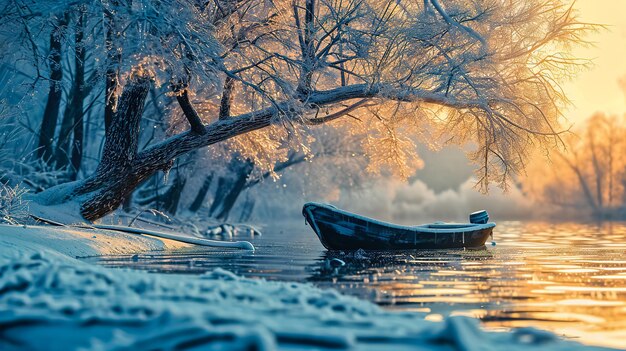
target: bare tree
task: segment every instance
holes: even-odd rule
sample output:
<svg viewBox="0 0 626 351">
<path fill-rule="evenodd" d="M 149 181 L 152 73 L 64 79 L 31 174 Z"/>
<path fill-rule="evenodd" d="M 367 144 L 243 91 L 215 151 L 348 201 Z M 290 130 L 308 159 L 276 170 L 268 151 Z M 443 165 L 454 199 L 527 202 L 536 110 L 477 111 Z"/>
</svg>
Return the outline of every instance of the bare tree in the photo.
<svg viewBox="0 0 626 351">
<path fill-rule="evenodd" d="M 571 135 L 564 138 L 567 147 L 565 151 L 556 153 L 558 157 L 554 159 L 554 171 L 550 174 L 539 170 L 531 171 L 529 177 L 540 178 L 542 183 L 538 190 L 538 196 L 540 200 L 568 208 L 576 209 L 581 212 L 590 214 L 594 217 L 599 218 L 620 216 L 626 203 L 623 202 L 625 190 L 623 181 L 626 175 L 626 157 L 622 140 L 626 135 L 626 130 L 616 116 L 607 116 L 601 113 L 596 113 L 591 117 Z M 538 177 L 534 172 L 542 172 L 542 176 Z"/>
</svg>

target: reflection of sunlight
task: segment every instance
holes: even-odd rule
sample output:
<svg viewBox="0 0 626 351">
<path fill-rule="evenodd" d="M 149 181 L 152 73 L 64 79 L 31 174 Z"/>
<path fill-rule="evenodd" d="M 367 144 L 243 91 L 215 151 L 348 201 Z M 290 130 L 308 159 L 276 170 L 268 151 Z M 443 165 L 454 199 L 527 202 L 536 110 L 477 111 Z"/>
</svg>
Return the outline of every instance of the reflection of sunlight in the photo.
<svg viewBox="0 0 626 351">
<path fill-rule="evenodd" d="M 565 291 L 559 290 L 554 290 L 538 289 L 534 289 L 529 291 L 532 292 L 530 293 L 539 295 L 548 294 L 556 295 L 565 293 Z"/>
<path fill-rule="evenodd" d="M 605 301 L 586 299 L 566 299 L 564 300 L 556 301 L 556 305 L 569 306 L 622 306 L 626 305 L 626 302 L 622 301 Z"/>
<path fill-rule="evenodd" d="M 426 316 L 425 317 L 424 319 L 429 321 L 438 322 L 443 321 L 443 316 L 439 314 L 430 314 Z"/>
<path fill-rule="evenodd" d="M 358 258 L 345 253 L 338 254 L 325 252 L 313 251 L 313 259 L 299 258 L 297 250 L 290 250 L 290 256 L 280 249 L 277 253 L 234 258 L 230 255 L 228 268 L 244 275 L 265 278 L 284 277 L 294 279 L 290 274 L 305 271 L 311 282 L 323 288 L 330 288 L 371 300 L 389 309 L 425 313 L 428 320 L 438 320 L 447 315 L 469 315 L 481 318 L 486 328 L 500 330 L 504 328 L 530 326 L 550 330 L 568 338 L 575 337 L 583 343 L 618 347 L 626 337 L 626 260 L 620 243 L 626 243 L 626 224 L 613 224 L 610 235 L 603 236 L 602 227 L 575 223 L 501 222 L 496 229 L 506 235 L 495 234 L 499 239 L 498 246 L 480 250 L 452 250 L 368 253 Z M 211 255 L 194 256 L 194 269 L 210 269 L 223 266 L 225 260 Z M 320 271 L 320 264 L 333 254 L 347 263 L 336 274 L 326 275 Z M 159 269 L 175 270 L 178 263 L 187 261 L 161 259 Z M 307 266 L 298 268 L 298 263 Z"/>
<path fill-rule="evenodd" d="M 407 296 L 413 296 L 417 297 L 422 296 L 431 296 L 454 295 L 468 295 L 473 292 L 471 290 L 451 288 L 449 289 L 440 288 L 442 289 L 426 289 L 408 290 L 404 290 L 396 291 L 396 297 Z"/>
<path fill-rule="evenodd" d="M 562 269 L 556 270 L 557 272 L 564 273 L 594 273 L 600 271 L 596 269 L 580 268 L 572 268 L 570 269 Z"/>
<path fill-rule="evenodd" d="M 555 282 L 547 281 L 531 280 L 527 280 L 526 283 L 530 285 L 551 285 L 556 284 Z"/>
<path fill-rule="evenodd" d="M 482 303 L 486 303 L 490 301 L 486 298 L 480 299 L 480 296 L 474 295 L 469 295 L 464 297 L 456 296 L 448 296 L 426 297 L 410 297 L 399 299 L 397 300 L 403 303 L 444 303 L 442 302 L 453 304 L 465 304 Z"/>
<path fill-rule="evenodd" d="M 607 244 L 602 244 L 602 246 L 616 248 L 622 248 L 626 249 L 626 244 L 622 243 L 605 243 Z"/>
<path fill-rule="evenodd" d="M 455 276 L 476 277 L 481 277 L 485 275 L 481 272 L 461 271 L 456 271 L 442 270 L 440 271 L 431 273 L 431 276 Z"/>
<path fill-rule="evenodd" d="M 593 279 L 597 279 L 620 280 L 626 280 L 626 274 L 621 273 L 618 275 L 603 275 L 590 277 Z"/>
<path fill-rule="evenodd" d="M 607 322 L 605 319 L 601 317 L 584 314 L 575 313 L 571 313 L 561 312 L 563 313 L 555 312 L 544 313 L 540 312 L 536 312 L 532 315 L 534 319 L 556 322 L 583 322 L 591 324 L 599 324 Z"/>
<path fill-rule="evenodd" d="M 578 265 L 568 265 L 558 264 L 542 263 L 542 266 L 549 268 L 564 269 L 575 269 L 581 267 Z"/>
<path fill-rule="evenodd" d="M 626 287 L 608 287 L 586 286 L 548 286 L 544 289 L 551 291 L 551 290 L 560 291 L 583 292 L 626 292 Z"/>
<path fill-rule="evenodd" d="M 596 336 L 605 333 L 609 334 L 616 328 L 626 328 L 626 286 L 620 286 L 626 279 L 626 263 L 619 248 L 626 245 L 626 226 L 613 226 L 611 235 L 605 236 L 598 240 L 598 227 L 573 224 L 561 226 L 533 224 L 530 230 L 522 223 L 507 223 L 498 227 L 502 232 L 497 248 L 489 250 L 494 256 L 473 261 L 469 256 L 456 262 L 448 255 L 425 257 L 412 261 L 413 269 L 406 269 L 405 273 L 417 278 L 413 282 L 404 280 L 401 293 L 391 290 L 401 305 L 420 304 L 426 306 L 445 304 L 452 307 L 447 314 L 476 316 L 484 320 L 489 328 L 521 326 L 535 326 L 561 333 L 567 328 L 569 337 L 584 336 L 586 342 L 602 345 L 611 345 L 613 341 Z M 433 315 L 437 315 L 437 308 L 430 307 Z M 411 289 L 411 284 L 418 285 Z"/>
</svg>

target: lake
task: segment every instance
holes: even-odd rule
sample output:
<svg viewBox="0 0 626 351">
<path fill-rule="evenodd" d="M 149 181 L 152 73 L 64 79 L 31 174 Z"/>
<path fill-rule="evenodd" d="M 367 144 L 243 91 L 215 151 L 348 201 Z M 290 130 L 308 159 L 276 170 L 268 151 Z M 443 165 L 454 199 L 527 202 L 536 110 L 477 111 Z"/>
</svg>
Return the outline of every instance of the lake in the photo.
<svg viewBox="0 0 626 351">
<path fill-rule="evenodd" d="M 137 256 L 110 256 L 88 259 L 108 267 L 128 267 L 156 272 L 198 274 L 220 267 L 247 277 L 274 280 L 309 282 L 323 288 L 330 288 L 371 301 L 389 309 L 422 312 L 427 319 L 438 320 L 448 315 L 471 315 L 481 319 L 486 328 L 497 329 L 524 326 L 535 326 L 584 343 L 626 348 L 626 223 L 583 224 L 579 223 L 517 222 L 499 222 L 494 232 L 495 247 L 489 241 L 486 248 L 473 250 L 404 251 L 394 252 L 330 252 L 324 249 L 311 229 L 303 224 L 275 225 L 266 227 L 262 236 L 253 238 L 240 237 L 236 239 L 251 241 L 257 248 L 256 252 L 195 248 L 171 252 L 148 253 Z M 335 257 L 341 259 L 345 265 L 335 269 L 328 262 Z"/>
</svg>

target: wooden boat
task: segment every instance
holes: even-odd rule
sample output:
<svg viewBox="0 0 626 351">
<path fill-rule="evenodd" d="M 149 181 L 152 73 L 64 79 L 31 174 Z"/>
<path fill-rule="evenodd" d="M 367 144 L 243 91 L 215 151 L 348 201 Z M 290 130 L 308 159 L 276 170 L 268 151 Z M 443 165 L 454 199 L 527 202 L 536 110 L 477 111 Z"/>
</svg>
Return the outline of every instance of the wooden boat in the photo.
<svg viewBox="0 0 626 351">
<path fill-rule="evenodd" d="M 489 222 L 486 211 L 479 211 L 470 215 L 471 223 L 464 224 L 436 222 L 438 223 L 410 226 L 404 226 L 380 221 L 362 216 L 339 209 L 332 205 L 310 202 L 303 205 L 303 214 L 307 222 L 313 229 L 318 236 L 323 246 L 330 250 L 354 250 L 358 249 L 373 250 L 418 249 L 427 249 L 470 248 L 483 246 L 492 233 L 495 223 Z"/>
</svg>

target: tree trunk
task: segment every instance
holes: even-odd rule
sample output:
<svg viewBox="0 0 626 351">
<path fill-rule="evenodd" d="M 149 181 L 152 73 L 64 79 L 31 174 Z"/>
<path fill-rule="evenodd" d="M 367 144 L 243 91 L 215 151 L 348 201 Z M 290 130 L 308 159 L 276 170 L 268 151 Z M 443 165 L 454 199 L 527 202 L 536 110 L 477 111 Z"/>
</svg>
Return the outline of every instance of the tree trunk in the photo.
<svg viewBox="0 0 626 351">
<path fill-rule="evenodd" d="M 604 170 L 600 163 L 597 152 L 595 142 L 595 136 L 593 131 L 589 130 L 588 137 L 589 135 L 591 153 L 592 157 L 592 162 L 595 174 L 596 195 L 598 211 L 600 212 L 600 216 L 604 208 L 603 202 L 603 186 Z"/>
<path fill-rule="evenodd" d="M 194 213 L 198 211 L 202 206 L 212 183 L 213 174 L 209 174 L 205 179 L 203 183 L 192 203 L 189 208 L 189 212 L 190 211 Z"/>
<path fill-rule="evenodd" d="M 107 69 L 105 75 L 105 106 L 104 111 L 105 135 L 107 135 L 115 117 L 115 111 L 117 103 L 117 98 L 115 93 L 118 83 L 118 77 L 119 67 L 121 60 L 121 54 L 116 46 L 115 40 L 119 38 L 121 31 L 117 26 L 117 24 L 112 13 L 105 11 L 106 30 L 105 47 L 107 54 Z M 112 0 L 111 5 L 118 6 L 118 0 Z"/>
<path fill-rule="evenodd" d="M 297 89 L 300 95 L 305 96 L 311 92 L 312 86 L 312 78 L 314 70 L 315 60 L 315 46 L 314 41 L 316 28 L 315 27 L 315 14 L 316 0 L 305 0 L 305 17 L 304 28 L 302 28 L 304 35 L 301 45 L 302 64 L 300 67 L 300 75 Z M 295 15 L 298 16 L 297 10 Z"/>
<path fill-rule="evenodd" d="M 191 103 L 186 89 L 185 89 L 177 93 L 176 97 L 183 112 L 187 119 L 190 124 L 191 129 L 194 133 L 201 134 L 207 133 L 200 117 Z"/>
<path fill-rule="evenodd" d="M 278 162 L 274 165 L 273 170 L 274 173 L 278 173 L 290 167 L 306 161 L 306 155 L 302 153 L 290 152 L 287 160 L 280 162 Z M 270 171 L 264 173 L 261 177 L 255 178 L 250 180 L 246 183 L 245 188 L 246 189 L 250 188 L 260 183 L 272 175 Z"/>
<path fill-rule="evenodd" d="M 217 186 L 213 200 L 209 209 L 209 216 L 215 217 L 214 216 L 218 209 L 223 202 L 227 192 L 231 188 L 232 184 L 232 180 L 224 176 L 218 178 Z"/>
<path fill-rule="evenodd" d="M 125 212 L 129 212 L 132 211 L 133 207 L 133 192 L 130 192 L 123 201 L 122 206 L 122 207 Z"/>
<path fill-rule="evenodd" d="M 37 152 L 37 156 L 48 163 L 53 157 L 53 141 L 59 114 L 59 109 L 62 98 L 62 91 L 61 87 L 63 75 L 63 68 L 61 63 L 62 49 L 62 34 L 63 28 L 68 24 L 68 16 L 67 14 L 57 22 L 57 28 L 53 29 L 50 35 L 50 53 L 48 59 L 49 62 L 50 76 L 48 97 L 45 108 L 39 134 L 39 140 Z"/>
<path fill-rule="evenodd" d="M 127 84 L 119 101 L 119 105 L 112 121 L 108 135 L 105 142 L 102 159 L 94 175 L 88 179 L 79 187 L 75 190 L 72 196 L 87 195 L 81 206 L 81 213 L 86 220 L 95 220 L 115 210 L 140 182 L 152 174 L 156 169 L 136 167 L 134 163 L 137 155 L 140 123 L 150 83 L 149 78 L 139 77 Z"/>
<path fill-rule="evenodd" d="M 73 130 L 73 140 L 71 152 L 71 171 L 70 178 L 75 181 L 81 168 L 83 152 L 84 151 L 83 146 L 84 133 L 83 132 L 84 128 L 83 117 L 82 111 L 78 120 L 75 120 Z"/>
<path fill-rule="evenodd" d="M 177 213 L 179 206 L 182 193 L 187 183 L 187 178 L 190 174 L 188 167 L 194 163 L 197 157 L 197 152 L 190 152 L 183 162 L 177 162 L 175 169 L 169 173 L 175 172 L 175 176 L 173 179 L 172 183 L 165 192 L 148 200 L 146 204 L 154 203 L 168 213 L 174 215 Z"/>
<path fill-rule="evenodd" d="M 225 119 L 229 117 L 231 108 L 233 91 L 235 82 L 233 78 L 227 76 L 224 83 L 222 97 L 220 102 L 219 119 Z"/>
<path fill-rule="evenodd" d="M 73 110 L 76 106 L 76 99 L 73 93 L 73 88 L 71 95 L 65 109 L 59 130 L 54 156 L 54 167 L 58 170 L 65 168 L 69 163 L 69 159 L 70 157 L 69 152 L 70 140 L 72 136 L 74 115 L 77 113 Z"/>
<path fill-rule="evenodd" d="M 246 222 L 251 218 L 254 208 L 255 204 L 255 200 L 250 198 L 246 198 L 246 201 L 244 202 L 240 217 L 239 216 L 239 221 L 242 222 Z"/>
<path fill-rule="evenodd" d="M 234 179 L 230 178 L 228 182 L 224 181 L 218 189 L 219 196 L 216 195 L 214 202 L 211 207 L 210 215 L 219 220 L 227 220 L 230 213 L 240 195 L 243 191 L 250 175 L 254 168 L 254 164 L 251 160 L 241 161 L 234 156 L 229 168 L 233 167 Z"/>
<path fill-rule="evenodd" d="M 76 103 L 73 109 L 75 112 L 73 120 L 73 140 L 71 152 L 71 168 L 72 170 L 71 179 L 75 180 L 82 164 L 84 129 L 84 115 L 83 104 L 85 97 L 85 65 L 86 53 L 83 46 L 84 24 L 84 18 L 85 14 L 81 11 L 76 28 L 76 50 L 75 65 L 76 69 L 75 90 L 74 95 Z"/>
<path fill-rule="evenodd" d="M 577 164 L 573 163 L 578 161 L 571 161 L 559 152 L 557 155 L 561 156 L 561 157 L 575 174 L 576 175 L 586 200 L 588 204 L 591 208 L 594 216 L 597 216 L 599 212 L 598 210 L 598 206 L 595 201 L 595 199 L 585 178 Z"/>
<path fill-rule="evenodd" d="M 85 68 L 84 63 L 86 55 L 83 46 L 83 33 L 84 13 L 80 12 L 75 28 L 75 53 L 74 57 L 75 63 L 75 72 L 70 96 L 63 117 L 56 148 L 55 165 L 56 169 L 62 169 L 70 163 L 72 167 L 68 170 L 71 180 L 75 180 L 82 160 L 83 136 L 83 104 L 85 96 L 84 92 L 85 84 Z M 73 139 L 72 143 L 69 142 Z"/>
<path fill-rule="evenodd" d="M 162 197 L 163 201 L 163 210 L 172 215 L 176 214 L 180 202 L 181 194 L 185 186 L 187 181 L 186 177 L 178 172 L 178 173 L 173 183 L 167 191 Z"/>
</svg>

